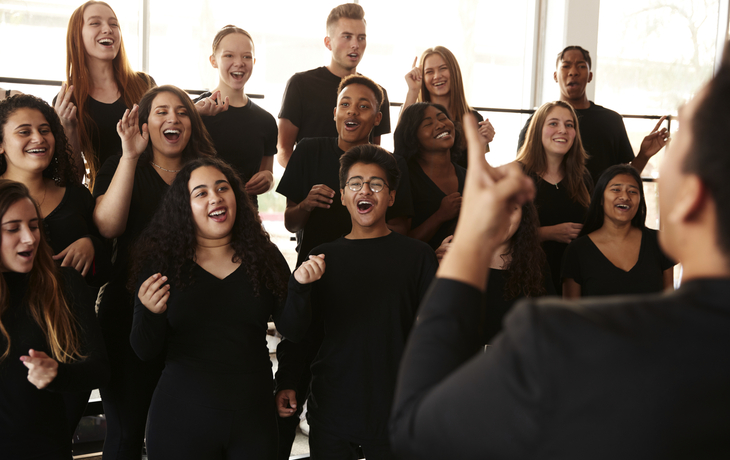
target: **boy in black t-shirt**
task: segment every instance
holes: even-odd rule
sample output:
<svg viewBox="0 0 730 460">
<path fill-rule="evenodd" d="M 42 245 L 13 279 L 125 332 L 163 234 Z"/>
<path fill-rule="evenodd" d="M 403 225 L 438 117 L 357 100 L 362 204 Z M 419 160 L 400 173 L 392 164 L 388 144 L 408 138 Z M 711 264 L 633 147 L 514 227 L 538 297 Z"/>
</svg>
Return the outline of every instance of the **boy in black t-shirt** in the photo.
<svg viewBox="0 0 730 460">
<path fill-rule="evenodd" d="M 331 111 L 336 104 L 339 85 L 342 79 L 350 75 L 357 75 L 357 66 L 362 58 L 367 44 L 366 35 L 366 26 L 363 7 L 354 3 L 348 3 L 334 7 L 328 16 L 326 24 L 327 35 L 324 40 L 324 44 L 331 52 L 331 60 L 329 65 L 294 74 L 287 83 L 283 97 L 278 123 L 279 134 L 277 146 L 278 150 L 277 161 L 286 168 L 296 144 L 304 138 L 323 137 L 333 137 L 337 135 L 337 130 L 330 116 Z M 372 133 L 372 142 L 380 145 L 380 135 L 390 133 L 390 118 L 387 92 L 381 87 L 384 96 L 381 101 L 382 119 Z"/>
<path fill-rule="evenodd" d="M 351 218 L 352 232 L 335 241 L 318 246 L 290 278 L 287 304 L 277 327 L 289 341 L 303 340 L 311 324 L 324 330 L 323 340 L 312 366 L 311 396 L 308 401 L 308 411 L 310 452 L 313 458 L 329 459 L 354 458 L 355 449 L 360 445 L 369 460 L 392 459 L 387 428 L 399 361 L 419 305 L 438 267 L 434 252 L 427 244 L 391 231 L 386 222 L 386 211 L 395 201 L 399 174 L 396 159 L 382 148 L 372 145 L 361 145 L 351 149 L 340 158 L 341 167 L 339 177 L 341 200 Z M 277 407 L 282 418 L 292 415 L 297 405 L 295 390 L 278 381 Z"/>
</svg>

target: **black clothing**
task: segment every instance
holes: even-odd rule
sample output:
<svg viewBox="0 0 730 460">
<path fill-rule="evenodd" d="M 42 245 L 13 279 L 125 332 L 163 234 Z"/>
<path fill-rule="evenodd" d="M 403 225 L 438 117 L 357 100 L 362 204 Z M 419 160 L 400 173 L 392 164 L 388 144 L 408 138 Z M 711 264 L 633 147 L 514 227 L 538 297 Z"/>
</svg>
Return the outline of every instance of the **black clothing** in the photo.
<svg viewBox="0 0 730 460">
<path fill-rule="evenodd" d="M 505 288 L 507 280 L 508 270 L 490 268 L 487 288 L 483 304 L 484 312 L 483 314 L 484 320 L 482 328 L 482 343 L 489 344 L 498 333 L 502 331 L 504 319 L 516 302 L 525 297 L 521 295 L 515 298 L 509 300 L 505 299 Z M 545 267 L 543 271 L 543 284 L 546 291 L 546 295 L 556 295 L 550 272 L 549 267 Z"/>
<path fill-rule="evenodd" d="M 98 167 L 103 166 L 110 157 L 122 153 L 121 139 L 116 130 L 116 125 L 123 116 L 124 112 L 128 109 L 122 97 L 110 104 L 100 102 L 89 96 L 86 103 L 86 109 L 94 123 L 90 128 L 91 144 L 98 161 Z"/>
<path fill-rule="evenodd" d="M 291 275 L 286 308 L 279 321 L 278 330 L 288 339 L 296 341 L 304 337 L 313 314 L 320 314 L 324 332 L 324 339 L 311 368 L 312 373 L 311 394 L 308 404 L 308 419 L 311 426 L 319 426 L 334 435 L 358 444 L 387 439 L 387 421 L 392 401 L 396 375 L 400 357 L 419 305 L 439 265 L 432 250 L 422 242 L 392 232 L 387 236 L 370 239 L 341 239 L 316 247 L 311 254 L 326 254 L 327 269 L 321 279 L 303 286 Z"/>
<path fill-rule="evenodd" d="M 334 137 L 338 136 L 333 114 L 337 104 L 337 91 L 341 78 L 331 73 L 325 66 L 294 74 L 287 83 L 282 99 L 282 105 L 278 118 L 286 118 L 299 128 L 296 141 L 311 137 Z M 380 136 L 391 132 L 390 119 L 390 107 L 386 89 L 382 87 L 384 98 L 381 106 L 382 118 L 380 124 L 374 127 L 371 136 Z"/>
<path fill-rule="evenodd" d="M 98 316 L 110 361 L 112 377 L 108 385 L 100 389 L 107 422 L 107 434 L 104 447 L 104 459 L 139 458 L 144 437 L 144 432 L 149 404 L 163 365 L 163 356 L 152 362 L 143 362 L 136 356 L 129 343 L 133 312 L 133 299 L 127 287 L 130 250 L 133 243 L 149 223 L 169 186 L 159 175 L 152 165 L 137 163 L 127 223 L 124 233 L 116 239 L 116 256 L 110 281 L 105 288 L 99 306 Z M 98 173 L 94 193 L 95 197 L 105 195 L 122 155 L 116 155 L 108 159 Z"/>
<path fill-rule="evenodd" d="M 730 279 L 701 279 L 686 281 L 676 293 L 589 299 L 573 302 L 546 299 L 520 302 L 508 316 L 503 333 L 485 353 L 481 352 L 477 323 L 482 294 L 477 289 L 454 280 L 438 279 L 423 304 L 402 362 L 393 419 L 394 446 L 402 459 L 455 459 L 652 459 L 727 458 L 730 451 L 730 393 L 730 359 L 724 351 L 730 347 L 730 306 Z"/>
<path fill-rule="evenodd" d="M 84 237 L 90 238 L 93 244 L 95 253 L 94 262 L 86 277 L 87 283 L 92 286 L 100 287 L 107 281 L 111 271 L 111 246 L 100 234 L 93 221 L 94 199 L 88 189 L 82 186 L 67 185 L 62 199 L 58 206 L 43 219 L 46 240 L 52 248 L 54 254 L 58 254 L 76 241 Z"/>
<path fill-rule="evenodd" d="M 30 348 L 52 355 L 45 333 L 31 315 L 25 297 L 28 290 L 34 288 L 28 284 L 30 275 L 11 272 L 2 273 L 9 291 L 8 306 L 2 313 L 2 322 L 11 339 L 9 356 L 0 363 L 0 456 L 5 459 L 31 458 L 54 459 L 71 459 L 71 444 L 72 434 L 69 430 L 63 396 L 68 393 L 88 391 L 106 383 L 109 378 L 108 362 L 102 343 L 102 337 L 94 314 L 94 299 L 80 274 L 71 268 L 62 268 L 60 281 L 69 307 L 77 323 L 82 353 L 86 358 L 70 363 L 59 363 L 57 375 L 46 388 L 39 390 L 27 380 L 28 370 L 19 358 L 28 354 Z M 8 341 L 0 334 L 0 350 L 4 351 Z"/>
<path fill-rule="evenodd" d="M 600 176 L 608 167 L 618 164 L 629 163 L 633 161 L 634 155 L 621 115 L 611 110 L 590 102 L 590 107 L 586 109 L 575 109 L 579 123 L 579 129 L 583 146 L 589 157 L 585 165 L 592 176 L 593 183 L 597 183 Z M 533 116 L 530 116 L 519 135 L 518 150 L 524 142 L 526 133 Z"/>
<path fill-rule="evenodd" d="M 300 203 L 305 200 L 314 185 L 324 184 L 336 192 L 329 209 L 317 208 L 313 210 L 302 232 L 301 245 L 298 249 L 297 266 L 301 264 L 313 248 L 321 244 L 332 241 L 351 231 L 352 223 L 348 210 L 341 202 L 339 180 L 340 156 L 345 153 L 339 147 L 336 138 L 309 138 L 298 143 L 277 188 L 277 192 L 296 203 Z M 410 183 L 403 173 L 396 192 L 396 198 L 393 206 L 389 208 L 386 215 L 388 220 L 394 218 L 413 215 L 410 200 Z M 401 168 L 404 162 L 396 156 Z"/>
<path fill-rule="evenodd" d="M 452 161 L 460 166 L 466 170 L 468 166 L 468 152 L 466 148 L 466 144 L 464 142 L 464 148 L 454 148 L 452 151 Z M 477 123 L 484 121 L 484 119 L 480 113 L 475 110 L 471 110 L 472 115 L 476 118 Z M 465 139 L 464 134 L 463 127 L 461 123 L 455 123 L 456 127 L 459 131 L 461 139 Z"/>
<path fill-rule="evenodd" d="M 557 184 L 552 184 L 540 178 L 534 177 L 536 185 L 536 194 L 534 202 L 538 212 L 540 226 L 544 227 L 569 222 L 583 224 L 587 208 L 571 199 L 563 180 Z M 545 241 L 541 244 L 546 254 L 557 296 L 562 294 L 561 266 L 564 252 L 568 245 L 557 241 Z M 587 187 L 590 195 L 592 188 L 590 179 L 586 177 Z"/>
<path fill-rule="evenodd" d="M 339 436 L 330 433 L 318 425 L 309 426 L 308 440 L 310 449 L 310 458 L 317 460 L 357 460 L 363 458 L 370 460 L 395 460 L 389 441 L 387 437 L 378 440 L 365 442 L 361 445 L 357 443 L 351 442 Z"/>
<path fill-rule="evenodd" d="M 423 170 L 415 157 L 407 161 L 408 172 L 411 188 L 411 193 L 414 211 L 411 228 L 414 229 L 418 227 L 438 210 L 443 199 L 447 196 L 428 176 Z M 458 214 L 455 218 L 443 223 L 428 243 L 434 250 L 438 248 L 447 236 L 453 235 L 458 219 Z M 452 161 L 458 181 L 458 192 L 463 195 L 464 183 L 467 170 Z"/>
<path fill-rule="evenodd" d="M 259 452 L 256 458 L 274 458 L 277 448 L 271 365 L 266 339 L 267 323 L 272 314 L 276 322 L 284 305 L 284 299 L 277 299 L 271 291 L 262 286 L 260 295 L 256 296 L 246 269 L 242 265 L 224 279 L 218 278 L 191 261 L 193 282 L 181 290 L 172 283 L 166 311 L 160 314 L 151 313 L 136 297 L 134 311 L 134 321 L 130 339 L 133 349 L 142 360 L 154 359 L 167 347 L 165 366 L 150 407 L 150 425 L 147 438 L 150 454 L 161 458 L 242 458 L 223 455 L 231 443 L 236 444 L 239 437 L 246 436 L 252 441 L 247 452 Z M 214 423 L 223 431 L 212 438 L 201 438 L 197 431 Z M 246 427 L 256 427 L 257 436 L 237 431 Z M 190 436 L 184 439 L 174 426 L 182 426 Z M 192 451 L 214 453 L 203 457 L 191 455 Z M 138 286 L 147 279 L 152 272 L 139 278 Z M 175 420 L 175 413 L 181 413 L 183 420 Z M 167 411 L 176 406 L 181 407 L 172 413 Z M 189 452 L 181 457 L 173 452 Z M 280 264 L 287 265 L 281 255 Z M 189 267 L 183 267 L 182 272 L 186 273 Z"/>
<path fill-rule="evenodd" d="M 258 173 L 264 156 L 273 156 L 277 151 L 277 142 L 278 130 L 275 119 L 266 110 L 256 105 L 250 97 L 247 104 L 242 107 L 229 106 L 228 110 L 221 112 L 214 116 L 203 116 L 202 119 L 213 141 L 218 157 L 226 161 L 238 172 L 244 185 L 254 175 Z M 198 97 L 195 102 L 212 94 L 208 92 Z M 253 202 L 257 206 L 257 196 L 249 195 Z"/>
<path fill-rule="evenodd" d="M 592 296 L 626 294 L 639 294 L 660 292 L 664 289 L 663 278 L 663 272 L 675 265 L 662 251 L 659 245 L 657 231 L 644 227 L 642 231 L 642 236 L 638 261 L 628 272 L 617 267 L 608 260 L 587 234 L 569 244 L 565 252 L 562 267 L 562 278 L 571 278 L 581 286 L 581 296 Z"/>
</svg>

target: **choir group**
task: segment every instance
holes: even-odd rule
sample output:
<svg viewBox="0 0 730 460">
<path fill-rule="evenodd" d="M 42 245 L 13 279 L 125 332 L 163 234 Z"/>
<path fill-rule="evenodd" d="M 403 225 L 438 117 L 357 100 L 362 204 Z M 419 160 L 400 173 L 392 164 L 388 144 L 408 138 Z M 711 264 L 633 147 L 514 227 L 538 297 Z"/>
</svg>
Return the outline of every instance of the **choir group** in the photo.
<svg viewBox="0 0 730 460">
<path fill-rule="evenodd" d="M 144 444 L 150 459 L 288 459 L 305 402 L 312 459 L 473 458 L 665 458 L 727 447 L 713 434 L 728 429 L 727 413 L 713 412 L 700 433 L 675 420 L 672 395 L 681 401 L 676 412 L 694 421 L 704 411 L 685 412 L 689 391 L 727 410 L 727 370 L 681 367 L 699 347 L 726 346 L 714 338 L 725 319 L 683 317 L 680 308 L 690 302 L 711 310 L 728 291 L 729 243 L 715 227 L 728 218 L 712 205 L 729 191 L 715 176 L 728 170 L 727 150 L 689 130 L 661 167 L 673 203 L 661 208 L 668 229 L 660 233 L 646 226 L 647 208 L 640 171 L 670 139 L 662 118 L 634 155 L 620 115 L 588 100 L 585 86 L 592 80 L 590 52 L 576 45 L 558 53 L 555 75 L 562 99 L 542 105 L 521 130 L 515 163 L 495 170 L 487 164 L 495 128 L 467 103 L 459 63 L 442 45 L 426 50 L 405 76 L 408 92 L 394 130 L 394 153 L 379 147 L 381 136 L 391 132 L 388 94 L 378 83 L 356 72 L 367 46 L 365 13 L 359 4 L 337 5 L 327 18 L 325 45 L 332 52 L 329 65 L 295 74 L 288 81 L 277 121 L 243 92 L 256 64 L 253 36 L 235 25 L 224 26 L 213 39 L 210 63 L 219 73 L 219 86 L 197 98 L 130 68 L 116 15 L 107 3 L 91 0 L 74 11 L 68 24 L 66 80 L 52 106 L 35 96 L 7 92 L 0 103 L 0 445 L 0 458 L 71 459 L 71 439 L 93 388 L 100 388 L 106 421 L 103 459 L 140 459 Z M 274 189 L 273 157 L 286 169 L 275 190 L 286 198 L 285 227 L 297 236 L 298 261 L 293 273 L 261 224 L 256 197 Z M 728 56 L 719 75 L 685 111 L 683 125 L 713 139 L 729 127 L 728 108 L 712 103 L 728 99 Z M 272 318 L 283 338 L 277 349 L 278 369 L 274 383 L 265 335 Z M 675 357 L 678 374 L 692 372 L 698 384 L 667 385 Z M 675 260 L 683 262 L 689 287 L 673 292 Z M 700 244 L 716 246 L 703 271 L 687 261 L 701 256 Z M 683 233 L 676 228 L 703 225 L 717 234 Z M 606 296 L 642 294 L 648 301 L 606 300 Z M 592 298 L 567 307 L 552 296 Z M 693 161 L 692 144 L 707 157 Z M 615 428 L 627 418 L 632 430 Z M 679 343 L 689 348 L 680 360 Z M 698 284 L 694 277 L 718 279 Z M 606 439 L 623 446 L 607 448 Z"/>
</svg>

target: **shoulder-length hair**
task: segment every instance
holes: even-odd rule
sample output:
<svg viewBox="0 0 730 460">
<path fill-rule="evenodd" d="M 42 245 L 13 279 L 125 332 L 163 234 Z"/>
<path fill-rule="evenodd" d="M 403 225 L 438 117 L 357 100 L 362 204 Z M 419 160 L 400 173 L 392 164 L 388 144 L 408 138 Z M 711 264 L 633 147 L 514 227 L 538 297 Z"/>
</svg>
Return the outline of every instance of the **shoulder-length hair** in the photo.
<svg viewBox="0 0 730 460">
<path fill-rule="evenodd" d="M 88 164 L 92 185 L 99 166 L 97 156 L 91 141 L 93 131 L 98 129 L 87 108 L 87 102 L 91 85 L 91 76 L 87 62 L 87 56 L 82 35 L 84 11 L 87 7 L 96 4 L 107 6 L 116 15 L 110 5 L 102 1 L 90 0 L 79 7 L 73 12 L 68 24 L 66 43 L 66 78 L 68 85 L 74 85 L 73 95 L 71 99 L 77 108 L 78 129 L 81 149 Z M 112 63 L 114 77 L 119 92 L 127 107 L 131 108 L 154 83 L 149 76 L 141 72 L 133 71 L 126 54 L 123 38 L 120 33 L 120 48 Z"/>
<path fill-rule="evenodd" d="M 561 107 L 570 111 L 574 124 L 576 134 L 573 144 L 562 160 L 562 166 L 564 170 L 564 181 L 570 197 L 574 201 L 586 207 L 590 205 L 590 194 L 585 181 L 589 173 L 586 167 L 587 155 L 583 147 L 579 129 L 578 118 L 573 108 L 567 103 L 560 100 L 543 104 L 534 114 L 528 128 L 524 143 L 518 152 L 517 159 L 523 166 L 526 174 L 541 180 L 541 175 L 547 171 L 547 157 L 542 140 L 542 131 L 549 114 L 555 107 Z"/>
<path fill-rule="evenodd" d="M 76 322 L 66 300 L 60 280 L 60 271 L 52 258 L 52 251 L 45 240 L 42 230 L 39 234 L 40 240 L 28 281 L 28 289 L 24 296 L 24 300 L 34 320 L 42 330 L 50 348 L 50 353 L 53 358 L 62 363 L 70 362 L 83 357 L 80 351 L 80 342 Z M 26 186 L 21 183 L 0 178 L 0 220 L 11 206 L 22 199 L 29 199 L 35 208 L 37 216 L 41 216 L 38 206 L 32 199 Z M 9 356 L 11 339 L 2 321 L 2 315 L 9 306 L 9 288 L 4 277 L 0 275 L 0 334 L 4 339 L 5 348 L 0 356 L 0 363 Z"/>
<path fill-rule="evenodd" d="M 511 260 L 506 269 L 507 271 L 504 292 L 505 301 L 521 297 L 536 297 L 546 295 L 544 276 L 544 270 L 547 265 L 546 256 L 540 244 L 538 236 L 539 221 L 537 211 L 533 203 L 529 201 L 522 206 L 522 217 L 518 228 L 510 241 L 510 248 Z"/>
<path fill-rule="evenodd" d="M 450 120 L 456 125 L 453 119 L 448 112 L 442 105 L 430 102 L 419 102 L 412 105 L 403 110 L 398 124 L 394 133 L 394 154 L 400 155 L 407 160 L 415 158 L 420 154 L 421 146 L 418 139 L 418 131 L 423 120 L 425 111 L 429 107 L 433 107 L 442 112 Z M 453 161 L 456 146 L 460 144 L 461 134 L 459 129 L 455 126 L 454 133 L 454 144 L 451 149 L 452 159 Z"/>
<path fill-rule="evenodd" d="M 585 222 L 579 236 L 587 235 L 599 229 L 603 226 L 605 214 L 603 205 L 604 203 L 604 193 L 610 182 L 615 176 L 623 174 L 631 176 L 636 182 L 639 188 L 640 200 L 636 214 L 632 220 L 631 225 L 640 229 L 644 229 L 647 213 L 647 209 L 642 181 L 639 173 L 633 166 L 626 164 L 619 164 L 610 167 L 604 171 L 598 180 L 593 191 L 591 202 L 587 212 Z"/>
<path fill-rule="evenodd" d="M 164 273 L 169 277 L 171 284 L 182 287 L 192 284 L 192 265 L 188 262 L 196 260 L 196 229 L 190 203 L 189 182 L 192 172 L 201 167 L 210 166 L 222 172 L 228 181 L 236 199 L 236 215 L 232 231 L 231 244 L 234 250 L 233 262 L 241 262 L 251 281 L 255 295 L 259 295 L 262 288 L 268 289 L 281 299 L 285 298 L 289 272 L 278 250 L 263 227 L 237 173 L 225 161 L 210 157 L 202 157 L 187 163 L 177 175 L 164 197 L 154 217 L 133 248 L 132 257 L 132 271 L 128 287 L 134 291 L 139 276 L 149 271 Z"/>
<path fill-rule="evenodd" d="M 4 128 L 10 117 L 18 110 L 24 108 L 37 110 L 43 115 L 50 127 L 55 143 L 53 156 L 49 165 L 42 173 L 43 177 L 50 178 L 58 185 L 62 187 L 81 184 L 75 165 L 72 159 L 73 153 L 60 120 L 54 109 L 43 100 L 35 96 L 24 94 L 19 94 L 0 102 L 0 144 L 4 139 Z M 6 172 L 7 166 L 5 155 L 0 155 L 0 176 Z"/>
<path fill-rule="evenodd" d="M 182 159 L 183 163 L 195 158 L 203 156 L 215 156 L 216 152 L 211 138 L 198 112 L 188 94 L 182 90 L 172 85 L 163 85 L 151 89 L 145 93 L 139 103 L 139 127 L 141 132 L 143 124 L 148 123 L 149 117 L 151 113 L 153 101 L 158 95 L 164 92 L 171 93 L 179 98 L 186 110 L 191 122 L 191 135 L 189 140 L 182 153 Z M 146 148 L 140 157 L 139 164 L 148 164 L 153 158 L 151 139 Z"/>
</svg>

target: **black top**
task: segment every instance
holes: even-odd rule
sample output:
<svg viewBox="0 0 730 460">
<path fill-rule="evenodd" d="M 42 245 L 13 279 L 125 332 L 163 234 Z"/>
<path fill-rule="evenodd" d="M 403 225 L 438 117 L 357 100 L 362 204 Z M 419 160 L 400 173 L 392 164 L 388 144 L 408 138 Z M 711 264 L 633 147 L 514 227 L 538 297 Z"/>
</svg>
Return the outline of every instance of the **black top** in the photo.
<svg viewBox="0 0 730 460">
<path fill-rule="evenodd" d="M 407 165 L 414 211 L 411 227 L 413 229 L 418 227 L 438 210 L 443 199 L 447 196 L 428 176 L 423 170 L 415 157 L 408 160 Z M 458 214 L 455 218 L 443 223 L 428 243 L 434 250 L 438 248 L 446 237 L 453 234 L 458 220 Z M 452 161 L 458 181 L 458 192 L 463 195 L 464 183 L 466 175 L 466 170 Z"/>
<path fill-rule="evenodd" d="M 586 109 L 575 109 L 579 122 L 579 129 L 583 145 L 589 157 L 586 166 L 592 177 L 593 183 L 597 183 L 600 176 L 605 170 L 614 165 L 633 162 L 634 154 L 621 115 L 611 110 L 590 102 L 590 107 Z M 532 116 L 530 116 L 520 133 L 518 143 L 518 149 L 522 146 Z"/>
<path fill-rule="evenodd" d="M 309 138 L 298 143 L 277 188 L 277 192 L 296 203 L 303 202 L 314 185 L 323 184 L 336 191 L 330 209 L 314 208 L 302 232 L 298 256 L 297 265 L 302 262 L 313 248 L 321 244 L 332 241 L 350 232 L 352 227 L 352 222 L 348 210 L 341 202 L 339 179 L 340 157 L 344 152 L 337 146 L 337 138 Z M 388 209 L 386 217 L 390 219 L 404 216 L 409 217 L 413 215 L 410 200 L 410 183 L 403 174 L 397 189 L 394 205 Z M 399 167 L 403 165 L 402 159 L 399 159 Z"/>
<path fill-rule="evenodd" d="M 285 311 L 277 325 L 279 330 L 287 339 L 300 340 L 308 328 L 313 310 L 321 316 L 325 333 L 323 342 L 312 365 L 311 397 L 308 403 L 309 423 L 322 425 L 328 431 L 360 443 L 386 434 L 399 362 L 420 303 L 438 268 L 438 263 L 432 250 L 422 242 L 393 232 L 381 238 L 351 240 L 342 238 L 315 248 L 312 254 L 325 254 L 327 267 L 321 280 L 303 286 L 290 276 L 289 293 Z"/>
<path fill-rule="evenodd" d="M 325 66 L 294 74 L 288 81 L 283 95 L 281 108 L 278 118 L 286 118 L 299 128 L 296 141 L 300 142 L 303 138 L 316 137 L 334 137 L 338 136 L 333 112 L 337 105 L 337 90 L 342 78 L 331 73 Z M 382 87 L 384 98 L 381 106 L 382 118 L 380 124 L 374 127 L 371 136 L 380 136 L 391 132 L 390 121 L 390 107 L 386 89 Z"/>
<path fill-rule="evenodd" d="M 116 130 L 116 126 L 127 108 L 124 101 L 121 97 L 116 101 L 110 104 L 99 102 L 91 97 L 87 97 L 86 109 L 94 123 L 90 126 L 91 144 L 97 159 L 99 167 L 103 166 L 108 158 L 114 155 L 121 154 L 122 150 L 121 139 Z"/>
<path fill-rule="evenodd" d="M 202 119 L 213 141 L 218 156 L 233 166 L 240 176 L 244 185 L 259 171 L 263 156 L 273 156 L 277 151 L 277 142 L 278 130 L 275 119 L 265 110 L 256 104 L 249 97 L 248 104 L 242 107 L 229 106 L 228 110 L 221 112 L 214 116 L 203 116 Z M 195 102 L 212 94 L 208 92 L 198 97 Z M 253 194 L 252 199 L 257 204 L 257 198 Z"/>
<path fill-rule="evenodd" d="M 730 349 L 730 279 L 703 279 L 688 281 L 673 294 L 584 299 L 577 303 L 555 300 L 521 301 L 507 318 L 504 332 L 484 354 L 477 327 L 482 295 L 476 288 L 452 280 L 438 279 L 425 299 L 402 361 L 394 409 L 393 428 L 394 447 L 398 458 L 422 460 L 452 458 L 467 459 L 649 459 L 726 458 L 730 455 L 730 358 L 724 351 Z"/>
<path fill-rule="evenodd" d="M 8 307 L 2 314 L 2 322 L 11 339 L 9 356 L 0 363 L 0 448 L 2 458 L 12 459 L 25 458 L 48 458 L 71 459 L 71 440 L 62 393 L 69 392 L 89 391 L 105 384 L 109 377 L 108 363 L 102 337 L 94 312 L 94 299 L 80 274 L 71 268 L 61 268 L 62 283 L 68 305 L 76 320 L 84 359 L 70 363 L 59 363 L 57 375 L 45 389 L 39 390 L 27 380 L 28 370 L 19 358 L 29 353 L 29 349 L 42 351 L 51 356 L 51 351 L 43 331 L 30 314 L 25 298 L 28 288 L 29 275 L 11 272 L 2 273 L 9 292 Z M 0 335 L 0 355 L 7 345 L 4 336 Z"/>
<path fill-rule="evenodd" d="M 638 294 L 660 292 L 664 289 L 663 278 L 663 272 L 676 264 L 662 252 L 658 243 L 658 231 L 644 227 L 642 231 L 642 236 L 638 261 L 629 271 L 622 270 L 609 261 L 591 239 L 588 235 L 578 238 L 569 245 L 565 252 L 562 267 L 562 278 L 571 278 L 581 286 L 581 296 L 590 296 L 628 294 Z"/>
<path fill-rule="evenodd" d="M 104 291 L 99 308 L 115 310 L 131 323 L 132 311 L 132 298 L 126 286 L 128 280 L 129 258 L 132 245 L 136 239 L 148 225 L 169 186 L 159 175 L 151 164 L 138 163 L 136 168 L 127 223 L 123 234 L 116 239 L 116 259 L 113 266 L 111 278 Z M 104 164 L 98 173 L 94 190 L 94 196 L 98 197 L 106 193 L 122 156 L 116 155 L 109 158 Z"/>
<path fill-rule="evenodd" d="M 523 295 L 513 298 L 506 299 L 505 290 L 508 277 L 508 270 L 490 268 L 489 273 L 487 289 L 483 304 L 484 306 L 482 333 L 482 343 L 487 344 L 491 343 L 492 339 L 502 330 L 504 319 L 516 302 L 524 297 Z M 545 267 L 543 271 L 543 284 L 546 291 L 546 295 L 555 295 L 555 291 L 550 274 L 549 268 Z"/>
<path fill-rule="evenodd" d="M 452 161 L 465 169 L 468 167 L 468 152 L 466 148 L 462 149 L 455 149 L 452 153 Z M 471 110 L 472 115 L 475 117 L 478 123 L 484 121 L 484 119 L 480 113 L 475 110 Z M 462 139 L 464 139 L 464 133 L 462 124 L 458 123 L 456 127 L 459 131 L 461 135 Z"/>
<path fill-rule="evenodd" d="M 247 402 L 271 395 L 272 385 L 271 363 L 266 340 L 267 323 L 272 314 L 276 322 L 284 305 L 284 299 L 278 299 L 263 286 L 259 296 L 255 296 L 250 278 L 242 265 L 224 279 L 219 279 L 193 262 L 187 262 L 193 265 L 193 283 L 181 289 L 172 284 L 166 311 L 160 314 L 151 313 L 135 295 L 134 321 L 130 339 L 132 347 L 142 360 L 154 359 L 167 347 L 165 368 L 158 384 L 158 390 L 174 397 L 208 407 L 224 409 L 245 406 Z M 151 273 L 147 273 L 139 279 L 139 287 Z M 279 256 L 281 265 L 287 265 L 283 256 Z M 257 392 L 263 386 L 265 393 Z"/>
<path fill-rule="evenodd" d="M 567 222 L 583 224 L 587 208 L 571 199 L 563 180 L 557 184 L 552 184 L 539 178 L 533 177 L 536 183 L 536 194 L 534 202 L 537 208 L 540 226 L 551 226 Z M 541 244 L 546 255 L 555 289 L 556 294 L 562 295 L 561 268 L 564 252 L 568 245 L 557 241 L 545 241 Z M 592 186 L 587 176 L 586 181 L 590 194 Z"/>
<path fill-rule="evenodd" d="M 107 281 L 111 271 L 111 246 L 100 234 L 93 221 L 94 200 L 89 190 L 82 186 L 67 185 L 62 199 L 58 206 L 43 219 L 46 238 L 54 254 L 58 254 L 80 238 L 89 237 L 93 243 L 95 254 L 93 265 L 86 277 L 87 282 L 93 286 L 99 287 Z"/>
</svg>

